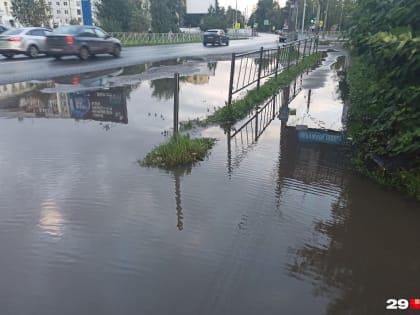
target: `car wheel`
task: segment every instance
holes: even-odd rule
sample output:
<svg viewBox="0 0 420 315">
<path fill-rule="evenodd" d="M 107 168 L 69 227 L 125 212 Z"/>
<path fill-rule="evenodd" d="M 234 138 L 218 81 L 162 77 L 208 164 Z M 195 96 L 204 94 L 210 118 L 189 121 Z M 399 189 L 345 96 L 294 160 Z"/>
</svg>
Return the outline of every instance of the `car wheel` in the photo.
<svg viewBox="0 0 420 315">
<path fill-rule="evenodd" d="M 3 56 L 9 59 L 12 59 L 14 56 L 14 54 L 10 53 L 7 53 L 3 54 Z"/>
<path fill-rule="evenodd" d="M 203 42 L 203 46 L 205 46 L 206 48 L 207 44 L 208 43 Z"/>
<path fill-rule="evenodd" d="M 90 54 L 88 48 L 85 46 L 84 46 L 80 48 L 79 53 L 79 58 L 82 60 L 87 60 L 89 58 Z"/>
<path fill-rule="evenodd" d="M 121 47 L 118 45 L 114 45 L 114 46 L 113 50 L 112 55 L 116 58 L 120 57 L 121 51 Z"/>
<path fill-rule="evenodd" d="M 30 58 L 34 58 L 38 56 L 39 52 L 38 48 L 34 45 L 31 45 L 28 47 L 27 54 Z"/>
<path fill-rule="evenodd" d="M 226 46 L 229 46 L 229 40 L 226 41 Z"/>
</svg>

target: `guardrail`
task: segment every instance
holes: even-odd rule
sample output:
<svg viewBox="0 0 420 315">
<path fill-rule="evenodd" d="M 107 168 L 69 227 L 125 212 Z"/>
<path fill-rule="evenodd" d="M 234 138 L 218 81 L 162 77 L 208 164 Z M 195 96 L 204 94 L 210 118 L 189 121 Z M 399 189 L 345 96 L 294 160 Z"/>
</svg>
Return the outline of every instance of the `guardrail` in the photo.
<svg viewBox="0 0 420 315">
<path fill-rule="evenodd" d="M 196 42 L 202 42 L 202 33 L 142 33 L 120 32 L 111 32 L 110 35 L 120 40 L 123 44 L 130 45 L 142 45 L 165 44 L 177 43 Z"/>
</svg>

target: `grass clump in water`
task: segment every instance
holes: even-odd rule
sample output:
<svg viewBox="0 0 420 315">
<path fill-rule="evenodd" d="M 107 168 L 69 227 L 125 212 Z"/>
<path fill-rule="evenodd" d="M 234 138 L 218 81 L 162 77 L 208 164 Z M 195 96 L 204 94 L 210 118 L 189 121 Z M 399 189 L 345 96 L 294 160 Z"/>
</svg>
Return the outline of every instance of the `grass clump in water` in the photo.
<svg viewBox="0 0 420 315">
<path fill-rule="evenodd" d="M 215 142 L 215 139 L 207 138 L 203 138 L 191 139 L 189 135 L 172 135 L 168 142 L 159 145 L 146 156 L 140 163 L 142 165 L 155 167 L 170 168 L 191 164 L 198 161 L 202 161 L 207 156 L 208 152 L 213 146 Z"/>
</svg>

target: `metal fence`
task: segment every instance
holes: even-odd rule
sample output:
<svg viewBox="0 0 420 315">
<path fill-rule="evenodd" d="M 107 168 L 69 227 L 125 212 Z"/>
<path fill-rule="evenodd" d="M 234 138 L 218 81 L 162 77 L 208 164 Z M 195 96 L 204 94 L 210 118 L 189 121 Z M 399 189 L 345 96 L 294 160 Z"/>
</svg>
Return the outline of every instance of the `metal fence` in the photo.
<svg viewBox="0 0 420 315">
<path fill-rule="evenodd" d="M 276 75 L 286 69 L 302 60 L 307 56 L 317 52 L 318 42 L 318 38 L 310 38 L 286 44 L 274 49 L 265 49 L 261 46 L 260 50 L 240 54 L 232 53 L 229 89 L 228 104 L 231 104 L 233 95 L 256 83 L 258 89 L 262 79 L 272 75 Z"/>
<path fill-rule="evenodd" d="M 122 42 L 126 44 L 145 44 L 143 45 L 152 44 L 180 43 L 191 42 L 198 42 L 202 41 L 202 33 L 145 33 L 117 32 L 113 32 L 109 34 L 118 39 Z"/>
</svg>

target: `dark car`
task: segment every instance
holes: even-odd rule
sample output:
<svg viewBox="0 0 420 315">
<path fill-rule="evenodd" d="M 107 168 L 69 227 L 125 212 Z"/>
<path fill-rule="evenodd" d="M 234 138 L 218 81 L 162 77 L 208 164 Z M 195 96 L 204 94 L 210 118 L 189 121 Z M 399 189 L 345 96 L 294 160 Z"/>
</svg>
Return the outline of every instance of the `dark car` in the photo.
<svg viewBox="0 0 420 315">
<path fill-rule="evenodd" d="M 117 39 L 112 37 L 99 27 L 93 26 L 68 25 L 66 26 L 62 26 L 54 30 L 51 34 L 47 36 L 47 55 L 59 59 L 63 56 L 78 56 L 80 59 L 85 60 L 97 54 L 110 54 L 115 57 L 119 57 L 121 52 L 122 47 L 120 41 Z"/>
<path fill-rule="evenodd" d="M 280 44 L 282 42 L 286 42 L 288 38 L 288 30 L 287 28 L 283 28 L 283 29 L 277 32 L 277 33 L 279 36 L 279 40 Z"/>
<path fill-rule="evenodd" d="M 229 37 L 227 36 L 226 35 L 224 31 L 220 29 L 209 29 L 204 33 L 203 40 L 203 45 L 207 47 L 207 44 L 218 45 L 220 45 L 225 44 L 227 47 L 229 44 Z"/>
<path fill-rule="evenodd" d="M 0 26 L 0 33 L 2 33 L 7 30 L 9 29 L 5 26 L 1 25 Z"/>
</svg>

